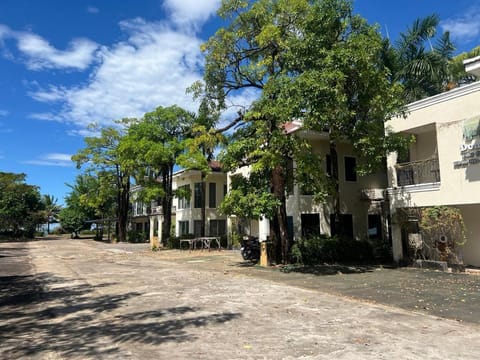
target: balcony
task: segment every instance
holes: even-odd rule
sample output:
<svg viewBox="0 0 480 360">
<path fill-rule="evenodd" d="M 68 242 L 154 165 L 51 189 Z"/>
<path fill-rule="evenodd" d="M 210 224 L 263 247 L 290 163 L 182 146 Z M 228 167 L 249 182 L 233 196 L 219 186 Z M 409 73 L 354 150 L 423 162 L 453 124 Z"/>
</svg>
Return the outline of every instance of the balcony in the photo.
<svg viewBox="0 0 480 360">
<path fill-rule="evenodd" d="M 396 170 L 397 180 L 397 185 L 400 186 L 417 185 L 421 184 L 436 183 L 440 182 L 440 177 L 439 162 L 438 158 L 431 158 L 429 159 L 405 163 L 395 165 Z"/>
</svg>

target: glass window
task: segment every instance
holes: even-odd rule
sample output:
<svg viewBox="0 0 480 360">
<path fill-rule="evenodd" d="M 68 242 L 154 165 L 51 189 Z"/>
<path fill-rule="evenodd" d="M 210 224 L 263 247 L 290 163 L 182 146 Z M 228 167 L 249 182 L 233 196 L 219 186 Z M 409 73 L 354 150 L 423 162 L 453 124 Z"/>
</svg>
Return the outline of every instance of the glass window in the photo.
<svg viewBox="0 0 480 360">
<path fill-rule="evenodd" d="M 179 226 L 179 236 L 189 235 L 189 221 L 180 221 L 178 222 Z"/>
<path fill-rule="evenodd" d="M 347 156 L 344 158 L 345 166 L 345 180 L 348 181 L 357 181 L 356 166 L 356 158 Z"/>
<path fill-rule="evenodd" d="M 190 208 L 190 199 L 185 197 L 180 197 L 178 200 L 178 207 L 179 209 L 183 209 Z M 184 185 L 180 187 L 178 188 L 187 190 L 189 189 L 189 185 Z"/>
<path fill-rule="evenodd" d="M 202 184 L 200 183 L 195 183 L 194 186 L 194 208 L 201 208 L 202 206 Z"/>
<path fill-rule="evenodd" d="M 216 183 L 209 183 L 209 208 L 216 208 Z"/>
<path fill-rule="evenodd" d="M 226 220 L 210 220 L 210 224 L 209 235 L 212 236 L 221 236 L 226 235 Z"/>
</svg>

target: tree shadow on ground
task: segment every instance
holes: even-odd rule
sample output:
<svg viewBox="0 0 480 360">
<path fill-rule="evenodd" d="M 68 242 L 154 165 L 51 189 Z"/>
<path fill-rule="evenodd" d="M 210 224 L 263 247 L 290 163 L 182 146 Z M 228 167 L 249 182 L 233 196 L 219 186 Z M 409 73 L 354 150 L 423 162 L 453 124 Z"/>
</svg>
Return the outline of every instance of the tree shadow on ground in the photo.
<svg viewBox="0 0 480 360">
<path fill-rule="evenodd" d="M 317 265 L 288 265 L 281 268 L 280 270 L 285 273 L 289 273 L 293 272 L 295 273 L 310 274 L 314 275 L 323 276 L 343 274 L 357 274 L 371 272 L 375 270 L 379 266 L 369 265 L 358 265 L 336 264 L 319 264 Z"/>
<path fill-rule="evenodd" d="M 121 355 L 120 345 L 126 343 L 135 346 L 142 344 L 158 345 L 167 342 L 174 342 L 178 343 L 195 340 L 197 335 L 190 328 L 217 326 L 240 317 L 239 313 L 224 312 L 220 313 L 206 313 L 200 308 L 183 306 L 145 311 L 129 312 L 128 301 L 134 301 L 142 294 L 135 292 L 105 295 L 101 289 L 114 284 L 105 283 L 94 286 L 76 283 L 75 279 L 55 277 L 51 274 L 41 274 L 34 276 L 8 276 L 0 277 L 0 321 L 3 325 L 0 329 L 0 346 L 6 358 L 22 358 L 36 356 L 49 352 L 53 352 L 67 358 L 72 356 L 99 357 L 109 354 Z"/>
</svg>

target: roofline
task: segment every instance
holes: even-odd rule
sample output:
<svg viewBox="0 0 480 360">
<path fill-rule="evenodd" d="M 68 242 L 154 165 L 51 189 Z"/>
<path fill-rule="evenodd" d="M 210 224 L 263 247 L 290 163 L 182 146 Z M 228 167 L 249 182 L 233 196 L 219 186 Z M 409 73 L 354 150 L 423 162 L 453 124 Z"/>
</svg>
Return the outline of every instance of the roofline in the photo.
<svg viewBox="0 0 480 360">
<path fill-rule="evenodd" d="M 480 80 L 471 84 L 466 85 L 444 92 L 427 98 L 416 101 L 407 105 L 407 111 L 414 111 L 447 101 L 470 94 L 475 92 L 480 91 Z"/>
</svg>

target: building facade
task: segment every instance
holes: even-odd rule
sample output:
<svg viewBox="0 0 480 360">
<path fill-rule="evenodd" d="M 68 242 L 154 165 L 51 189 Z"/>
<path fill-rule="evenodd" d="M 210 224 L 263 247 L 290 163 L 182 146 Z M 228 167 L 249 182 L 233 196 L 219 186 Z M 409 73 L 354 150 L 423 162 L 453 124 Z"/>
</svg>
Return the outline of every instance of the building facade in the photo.
<svg viewBox="0 0 480 360">
<path fill-rule="evenodd" d="M 393 132 L 413 136 L 414 140 L 410 147 L 408 156 L 402 159 L 395 153 L 389 155 L 387 160 L 388 188 L 392 218 L 392 235 L 394 260 L 400 261 L 408 255 L 409 232 L 397 219 L 402 210 L 445 205 L 458 208 L 463 216 L 467 234 L 467 242 L 459 250 L 459 254 L 465 264 L 480 266 L 480 222 L 477 217 L 480 212 L 480 82 L 475 82 L 429 98 L 418 101 L 409 105 L 407 118 L 395 118 L 386 123 Z M 468 64 L 476 70 L 480 69 L 479 59 Z"/>
<path fill-rule="evenodd" d="M 201 235 L 202 213 L 202 176 L 200 171 L 194 170 L 181 170 L 173 174 L 173 190 L 183 187 L 189 189 L 190 197 L 174 197 L 172 208 L 172 226 L 171 233 L 178 237 L 193 236 L 197 237 Z M 227 175 L 221 171 L 217 163 L 212 163 L 210 173 L 203 179 L 205 188 L 205 236 L 227 236 L 227 217 L 219 214 L 217 209 L 227 192 Z M 151 239 L 161 234 L 164 218 L 161 206 L 155 201 L 148 204 L 141 202 L 136 195 L 141 190 L 141 186 L 133 186 L 132 191 L 132 208 L 131 229 L 144 234 L 146 239 Z"/>
<path fill-rule="evenodd" d="M 383 241 L 388 241 L 388 206 L 383 192 L 387 185 L 387 178 L 385 173 L 381 172 L 367 176 L 359 176 L 355 170 L 359 160 L 355 155 L 352 146 L 346 142 L 337 144 L 339 175 L 339 190 L 342 221 L 345 227 L 344 232 L 351 237 L 358 240 L 372 239 Z M 332 198 L 320 204 L 313 202 L 313 195 L 305 194 L 299 185 L 296 184 L 289 190 L 286 203 L 288 229 L 290 238 L 294 240 L 307 236 L 324 235 L 330 236 L 335 234 L 333 215 Z M 319 154 L 323 162 L 324 170 L 328 175 L 330 171 L 330 153 L 328 132 L 323 133 L 303 130 L 300 122 L 294 122 L 286 126 L 287 134 L 295 134 L 300 137 L 308 140 L 312 147 L 313 152 Z M 265 240 L 269 234 L 269 219 L 251 220 L 229 218 L 229 233 L 236 232 L 247 235 L 258 236 L 261 240 Z M 248 176 L 248 168 L 238 170 L 244 176 Z M 293 170 L 296 164 L 293 160 Z M 235 174 L 229 174 L 229 183 L 230 177 Z"/>
</svg>

